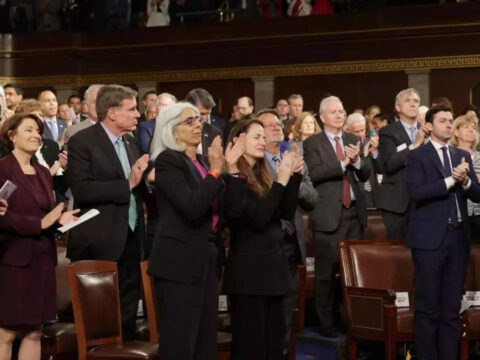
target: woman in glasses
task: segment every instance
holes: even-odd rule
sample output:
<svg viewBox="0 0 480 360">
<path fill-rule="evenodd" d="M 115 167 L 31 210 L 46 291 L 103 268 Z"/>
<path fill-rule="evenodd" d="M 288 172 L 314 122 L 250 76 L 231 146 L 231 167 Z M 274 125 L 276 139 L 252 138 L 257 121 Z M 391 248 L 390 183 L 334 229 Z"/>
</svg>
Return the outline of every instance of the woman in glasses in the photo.
<svg viewBox="0 0 480 360">
<path fill-rule="evenodd" d="M 161 317 L 159 347 L 159 359 L 166 360 L 216 359 L 217 341 L 218 275 L 217 266 L 224 250 L 219 235 L 219 195 L 224 185 L 220 176 L 224 164 L 223 149 L 220 137 L 216 138 L 204 156 L 197 155 L 197 149 L 201 141 L 202 124 L 200 114 L 197 108 L 189 103 L 179 102 L 163 110 L 159 115 L 151 148 L 151 157 L 155 163 L 155 185 L 156 201 L 159 214 L 149 262 L 149 273 L 154 276 L 156 294 Z"/>
</svg>

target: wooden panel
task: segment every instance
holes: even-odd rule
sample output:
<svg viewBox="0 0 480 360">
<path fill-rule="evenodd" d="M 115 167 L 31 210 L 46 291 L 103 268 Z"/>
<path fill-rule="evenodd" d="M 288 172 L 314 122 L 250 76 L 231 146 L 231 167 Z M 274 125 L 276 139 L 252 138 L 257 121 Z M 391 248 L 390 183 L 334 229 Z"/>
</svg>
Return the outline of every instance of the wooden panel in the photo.
<svg viewBox="0 0 480 360">
<path fill-rule="evenodd" d="M 350 112 L 357 108 L 361 108 L 365 110 L 370 106 L 374 104 L 379 105 L 385 113 L 391 114 L 394 106 L 394 99 L 396 94 L 401 90 L 407 87 L 408 83 L 406 72 L 390 72 L 388 73 L 341 74 L 337 75 L 325 75 L 305 77 L 286 77 L 276 79 L 275 88 L 275 99 L 286 98 L 291 94 L 296 93 L 302 94 L 304 98 L 304 110 L 318 112 L 319 104 L 322 98 L 328 95 L 333 95 L 337 96 L 341 99 L 346 110 Z"/>
</svg>

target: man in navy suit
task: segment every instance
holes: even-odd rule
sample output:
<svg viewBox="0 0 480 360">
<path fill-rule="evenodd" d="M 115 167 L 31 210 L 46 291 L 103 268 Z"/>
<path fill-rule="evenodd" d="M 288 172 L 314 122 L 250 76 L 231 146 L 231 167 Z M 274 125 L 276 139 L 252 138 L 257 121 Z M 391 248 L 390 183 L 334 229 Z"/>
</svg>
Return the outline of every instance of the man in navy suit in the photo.
<svg viewBox="0 0 480 360">
<path fill-rule="evenodd" d="M 225 124 L 225 120 L 218 116 L 212 115 L 212 110 L 216 105 L 211 94 L 206 90 L 201 88 L 197 88 L 190 91 L 186 96 L 185 100 L 196 106 L 200 112 L 202 119 L 203 124 L 207 123 L 214 126 L 219 129 L 223 135 Z"/>
<path fill-rule="evenodd" d="M 46 90 L 41 92 L 38 96 L 38 100 L 41 106 L 41 109 L 44 116 L 44 122 L 46 126 L 44 127 L 43 138 L 49 139 L 54 141 L 58 143 L 62 138 L 63 134 L 68 125 L 62 120 L 56 117 L 58 108 L 58 104 L 57 99 L 55 95 L 52 91 Z"/>
<path fill-rule="evenodd" d="M 430 133 L 430 142 L 408 153 L 406 175 L 408 191 L 412 201 L 411 215 L 406 238 L 406 245 L 411 248 L 415 272 L 415 314 L 414 321 L 418 355 L 420 360 L 457 360 L 461 333 L 460 308 L 464 281 L 470 249 L 470 230 L 468 219 L 466 197 L 475 202 L 480 202 L 480 186 L 474 172 L 470 153 L 447 145 L 452 135 L 453 116 L 450 108 L 443 105 L 432 106 L 425 116 L 426 128 Z"/>
</svg>

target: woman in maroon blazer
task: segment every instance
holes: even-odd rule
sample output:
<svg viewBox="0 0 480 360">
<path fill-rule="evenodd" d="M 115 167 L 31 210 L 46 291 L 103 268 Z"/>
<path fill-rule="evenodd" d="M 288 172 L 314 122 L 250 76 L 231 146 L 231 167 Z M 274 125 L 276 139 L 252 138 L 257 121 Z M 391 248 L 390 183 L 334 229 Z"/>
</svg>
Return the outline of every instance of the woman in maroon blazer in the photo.
<svg viewBox="0 0 480 360">
<path fill-rule="evenodd" d="M 59 223 L 63 225 L 73 220 L 75 211 L 62 213 L 64 204 L 56 206 L 54 201 L 52 179 L 48 169 L 31 160 L 40 145 L 43 124 L 39 118 L 30 114 L 17 114 L 5 121 L 0 130 L 0 141 L 7 155 L 0 160 L 0 187 L 8 179 L 18 187 L 8 200 L 8 209 L 0 219 L 0 359 L 10 359 L 12 350 L 12 343 L 17 333 L 23 336 L 19 350 L 18 359 L 40 359 L 40 331 L 43 322 L 56 319 L 55 292 L 55 275 L 56 253 L 54 241 L 54 224 Z"/>
</svg>

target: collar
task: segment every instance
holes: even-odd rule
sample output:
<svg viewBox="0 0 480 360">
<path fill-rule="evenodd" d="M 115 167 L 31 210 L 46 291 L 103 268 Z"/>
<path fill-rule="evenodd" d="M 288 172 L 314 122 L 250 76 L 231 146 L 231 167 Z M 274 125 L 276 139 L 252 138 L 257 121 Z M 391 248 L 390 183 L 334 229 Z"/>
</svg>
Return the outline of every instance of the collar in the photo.
<svg viewBox="0 0 480 360">
<path fill-rule="evenodd" d="M 50 118 L 44 117 L 44 120 L 47 122 L 56 122 L 56 118 Z"/>
<path fill-rule="evenodd" d="M 343 133 L 341 130 L 337 135 L 335 135 L 325 130 L 324 131 L 326 135 L 330 140 L 330 141 L 335 142 L 335 137 L 339 137 L 339 139 L 342 139 Z"/>
<path fill-rule="evenodd" d="M 101 121 L 100 124 L 103 129 L 114 146 L 115 144 L 119 137 L 120 138 L 122 137 L 120 135 L 120 137 L 115 136 Z"/>
<path fill-rule="evenodd" d="M 437 152 L 442 150 L 440 149 L 443 147 L 447 147 L 448 150 L 448 144 L 444 145 L 440 144 L 432 139 L 430 137 L 430 141 L 433 146 Z"/>
<path fill-rule="evenodd" d="M 265 151 L 264 152 L 264 153 L 267 158 L 267 159 L 270 163 L 272 162 L 272 158 L 275 156 L 279 158 L 280 159 L 281 159 L 281 155 L 280 151 L 279 153 L 275 155 L 270 153 L 271 152 Z"/>
<path fill-rule="evenodd" d="M 412 125 L 409 124 L 400 119 L 400 121 L 404 128 L 408 131 L 410 131 L 409 129 L 412 127 L 416 127 L 414 128 L 418 129 L 418 123 L 417 121 Z M 409 135 L 411 134 L 409 133 L 408 133 Z"/>
</svg>

